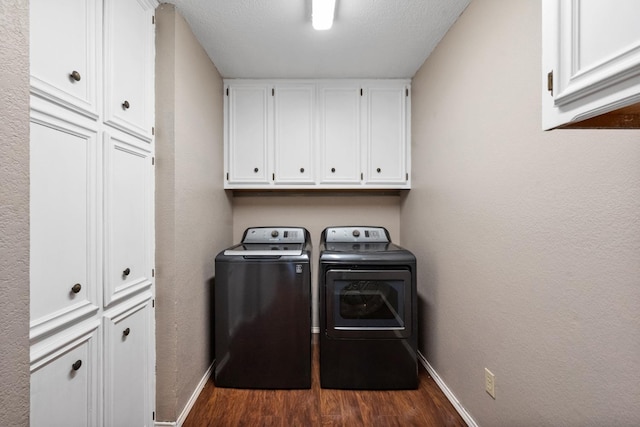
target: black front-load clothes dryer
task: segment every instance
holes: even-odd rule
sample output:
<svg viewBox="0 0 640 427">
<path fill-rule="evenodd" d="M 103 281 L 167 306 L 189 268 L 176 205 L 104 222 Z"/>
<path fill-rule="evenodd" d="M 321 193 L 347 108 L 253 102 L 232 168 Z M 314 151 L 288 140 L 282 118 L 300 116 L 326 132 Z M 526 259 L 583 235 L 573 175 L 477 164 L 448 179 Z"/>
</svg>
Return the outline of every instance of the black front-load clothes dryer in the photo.
<svg viewBox="0 0 640 427">
<path fill-rule="evenodd" d="M 299 227 L 254 227 L 246 230 L 241 243 L 222 251 L 215 259 L 215 359 L 214 381 L 216 386 L 238 388 L 281 389 L 303 389 L 311 387 L 311 293 L 310 270 L 311 240 L 307 230 Z"/>
<path fill-rule="evenodd" d="M 416 258 L 411 252 L 391 242 L 388 231 L 382 227 L 360 227 L 329 227 L 321 234 L 319 266 L 320 368 L 321 387 L 341 389 L 415 389 L 418 385 L 417 347 L 417 311 Z"/>
</svg>

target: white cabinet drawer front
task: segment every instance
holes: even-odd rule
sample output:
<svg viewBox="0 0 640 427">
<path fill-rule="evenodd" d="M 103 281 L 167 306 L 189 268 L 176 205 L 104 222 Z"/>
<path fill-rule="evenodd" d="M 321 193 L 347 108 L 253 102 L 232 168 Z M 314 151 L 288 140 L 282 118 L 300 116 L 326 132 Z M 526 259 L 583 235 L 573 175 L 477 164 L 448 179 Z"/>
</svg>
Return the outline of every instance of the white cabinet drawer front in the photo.
<svg viewBox="0 0 640 427">
<path fill-rule="evenodd" d="M 153 363 L 149 353 L 153 344 L 150 339 L 152 335 L 151 326 L 152 306 L 149 298 L 133 306 L 116 315 L 105 317 L 105 381 L 105 426 L 146 426 L 151 424 L 152 420 L 150 376 L 153 368 Z"/>
<path fill-rule="evenodd" d="M 153 104 L 149 101 L 153 100 L 153 35 L 152 14 L 154 10 L 141 0 L 105 0 L 105 57 L 104 61 L 105 73 L 105 118 L 107 123 L 145 139 L 151 140 L 153 122 Z"/>
<path fill-rule="evenodd" d="M 30 392 L 31 396 L 30 407 L 30 422 L 32 426 L 71 427 L 98 426 L 98 396 L 99 392 L 98 385 L 97 328 L 73 340 L 64 340 L 60 348 L 40 354 L 31 366 Z"/>
<path fill-rule="evenodd" d="M 270 90 L 266 85 L 254 86 L 229 87 L 228 106 L 228 136 L 229 140 L 228 151 L 229 183 L 242 183 L 267 184 L 269 176 L 267 156 L 270 128 L 268 124 L 269 120 L 269 104 L 271 95 Z"/>
<path fill-rule="evenodd" d="M 45 322 L 57 322 L 64 318 L 74 317 L 74 311 L 81 311 L 88 307 L 97 308 L 97 248 L 96 233 L 98 160 L 95 133 L 69 125 L 37 119 L 35 114 L 31 124 L 30 161 L 31 174 L 30 201 L 30 238 L 31 326 L 35 327 Z"/>
<path fill-rule="evenodd" d="M 92 0 L 31 0 L 30 5 L 30 63 L 32 91 L 38 95 L 93 118 L 97 118 L 97 103 L 96 94 L 98 84 L 97 80 L 96 51 L 99 47 L 98 36 L 101 29 L 98 11 L 96 7 L 97 3 Z"/>
<path fill-rule="evenodd" d="M 360 167 L 361 115 L 360 102 L 361 104 L 360 86 L 352 87 L 328 87 L 320 89 L 320 123 L 321 173 L 321 182 L 332 183 L 360 183 Z"/>
<path fill-rule="evenodd" d="M 105 306 L 145 287 L 151 285 L 151 248 L 153 220 L 152 203 L 152 170 L 150 153 L 141 149 L 128 138 L 120 138 L 105 134 L 105 249 L 104 292 Z"/>
<path fill-rule="evenodd" d="M 406 151 L 405 147 L 406 135 L 406 102 L 405 87 L 399 88 L 369 88 L 368 93 L 368 124 L 367 133 L 368 143 L 366 148 L 368 156 L 367 167 L 367 181 L 384 183 L 405 182 L 405 159 Z"/>
<path fill-rule="evenodd" d="M 315 106 L 314 85 L 295 85 L 293 86 L 276 86 L 275 90 L 274 111 L 275 128 L 274 132 L 275 160 L 275 183 L 314 183 L 313 153 Z"/>
</svg>

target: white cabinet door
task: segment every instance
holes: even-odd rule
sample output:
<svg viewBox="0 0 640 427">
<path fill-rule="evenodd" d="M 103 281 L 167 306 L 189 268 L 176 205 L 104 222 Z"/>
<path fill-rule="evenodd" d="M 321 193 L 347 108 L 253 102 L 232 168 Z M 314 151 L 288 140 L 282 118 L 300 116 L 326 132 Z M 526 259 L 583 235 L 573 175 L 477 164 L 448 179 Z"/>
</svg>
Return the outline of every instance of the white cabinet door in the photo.
<svg viewBox="0 0 640 427">
<path fill-rule="evenodd" d="M 105 80 L 105 119 L 106 123 L 150 141 L 152 137 L 153 117 L 153 106 L 154 42 L 153 8 L 144 0 L 104 0 L 104 36 L 105 54 L 104 58 Z"/>
<path fill-rule="evenodd" d="M 34 112 L 32 116 L 30 151 L 30 272 L 31 295 L 30 303 L 32 338 L 97 309 L 97 229 L 98 163 L 96 133 Z"/>
<path fill-rule="evenodd" d="M 32 347 L 30 389 L 30 425 L 35 426 L 66 427 L 81 427 L 98 426 L 99 402 L 99 371 L 97 351 L 98 344 L 97 325 L 91 325 L 89 330 L 75 337 L 65 336 L 56 343 L 39 347 L 36 351 Z"/>
<path fill-rule="evenodd" d="M 270 148 L 270 134 L 271 130 L 270 119 L 271 87 L 266 84 L 250 85 L 229 85 L 227 100 L 227 142 L 225 146 L 227 150 L 227 168 L 228 178 L 225 184 L 269 184 L 269 164 L 267 154 Z"/>
<path fill-rule="evenodd" d="M 274 136 L 275 162 L 275 183 L 297 184 L 314 183 L 314 143 L 315 95 L 315 86 L 311 84 L 280 84 L 275 86 L 274 109 L 274 119 L 275 123 Z"/>
<path fill-rule="evenodd" d="M 126 135 L 113 135 L 105 133 L 105 223 L 104 302 L 106 306 L 144 288 L 151 285 L 151 274 L 153 215 L 152 158 L 144 143 Z"/>
<path fill-rule="evenodd" d="M 365 88 L 366 115 L 367 113 L 365 137 L 367 142 L 364 150 L 366 158 L 365 181 L 369 183 L 384 184 L 403 184 L 407 182 L 406 158 L 407 148 L 407 125 L 406 108 L 408 100 L 408 88 L 403 85 L 372 87 Z"/>
<path fill-rule="evenodd" d="M 104 330 L 105 338 L 104 344 L 105 360 L 104 380 L 105 384 L 104 413 L 104 427 L 119 427 L 123 426 L 136 427 L 153 426 L 152 394 L 152 379 L 155 363 L 152 357 L 152 351 L 154 344 L 152 340 L 152 317 L 153 313 L 150 296 L 148 296 L 140 302 L 129 304 L 116 314 L 105 314 Z"/>
<path fill-rule="evenodd" d="M 548 129 L 579 121 L 629 105 L 640 102 L 640 26 L 637 21 L 640 14 L 640 2 L 633 0 L 544 0 L 542 12 L 543 58 L 543 128 Z"/>
<path fill-rule="evenodd" d="M 321 183 L 340 184 L 359 184 L 361 175 L 360 155 L 361 135 L 361 85 L 321 85 L 319 89 L 319 132 Z"/>
<path fill-rule="evenodd" d="M 95 119 L 97 115 L 97 102 L 96 97 L 97 81 L 96 52 L 99 46 L 97 35 L 101 30 L 99 18 L 100 14 L 96 7 L 96 2 L 92 0 L 31 0 L 29 4 L 30 18 L 30 57 L 31 91 L 37 95 Z"/>
</svg>

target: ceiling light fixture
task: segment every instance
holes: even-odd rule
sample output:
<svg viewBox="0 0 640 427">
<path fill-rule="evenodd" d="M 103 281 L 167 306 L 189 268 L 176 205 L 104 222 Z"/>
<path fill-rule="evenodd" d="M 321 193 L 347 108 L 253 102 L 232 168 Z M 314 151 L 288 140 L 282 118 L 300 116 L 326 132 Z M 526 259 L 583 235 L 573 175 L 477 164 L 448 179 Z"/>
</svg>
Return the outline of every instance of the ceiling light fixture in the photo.
<svg viewBox="0 0 640 427">
<path fill-rule="evenodd" d="M 327 30 L 331 28 L 333 23 L 335 6 L 335 0 L 312 0 L 312 25 L 315 30 Z"/>
</svg>

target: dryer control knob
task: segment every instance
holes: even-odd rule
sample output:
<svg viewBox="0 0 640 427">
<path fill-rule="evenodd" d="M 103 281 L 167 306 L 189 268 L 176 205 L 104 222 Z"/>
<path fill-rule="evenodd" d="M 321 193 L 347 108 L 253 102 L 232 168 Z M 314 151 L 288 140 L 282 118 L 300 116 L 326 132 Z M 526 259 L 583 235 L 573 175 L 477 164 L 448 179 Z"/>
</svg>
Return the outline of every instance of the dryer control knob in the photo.
<svg viewBox="0 0 640 427">
<path fill-rule="evenodd" d="M 360 235 L 359 229 L 358 231 L 357 229 L 352 232 L 352 233 L 354 237 L 359 237 Z"/>
<path fill-rule="evenodd" d="M 275 238 L 276 237 L 278 237 L 279 233 L 277 230 L 273 230 L 271 233 L 271 236 Z"/>
</svg>

